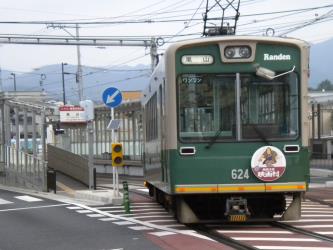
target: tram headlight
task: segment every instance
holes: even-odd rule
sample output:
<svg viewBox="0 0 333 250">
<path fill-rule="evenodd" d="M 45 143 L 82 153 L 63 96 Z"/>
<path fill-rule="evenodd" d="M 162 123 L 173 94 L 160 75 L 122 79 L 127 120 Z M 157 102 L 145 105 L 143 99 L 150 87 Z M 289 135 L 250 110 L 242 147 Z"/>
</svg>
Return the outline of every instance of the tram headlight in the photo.
<svg viewBox="0 0 333 250">
<path fill-rule="evenodd" d="M 252 51 L 250 47 L 248 46 L 227 46 L 224 51 L 224 54 L 227 59 L 246 59 L 251 57 L 252 53 Z"/>
<path fill-rule="evenodd" d="M 243 58 L 249 58 L 251 55 L 251 51 L 249 47 L 245 46 L 244 47 L 240 47 L 239 50 L 239 55 Z"/>
<path fill-rule="evenodd" d="M 229 59 L 234 58 L 235 54 L 235 48 L 233 47 L 226 47 L 225 52 L 224 51 L 225 56 Z"/>
</svg>

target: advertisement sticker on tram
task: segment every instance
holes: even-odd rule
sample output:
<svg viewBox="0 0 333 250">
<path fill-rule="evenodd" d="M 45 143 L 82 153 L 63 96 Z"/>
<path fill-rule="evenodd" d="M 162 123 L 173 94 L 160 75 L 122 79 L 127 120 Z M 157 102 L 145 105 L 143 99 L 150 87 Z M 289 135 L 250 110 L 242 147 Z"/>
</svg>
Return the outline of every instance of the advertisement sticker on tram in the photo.
<svg viewBox="0 0 333 250">
<path fill-rule="evenodd" d="M 274 181 L 280 178 L 284 174 L 286 167 L 286 159 L 283 153 L 277 148 L 273 146 L 263 146 L 256 151 L 253 155 L 251 161 L 251 168 L 254 175 L 259 179 L 265 182 L 269 182 Z"/>
</svg>

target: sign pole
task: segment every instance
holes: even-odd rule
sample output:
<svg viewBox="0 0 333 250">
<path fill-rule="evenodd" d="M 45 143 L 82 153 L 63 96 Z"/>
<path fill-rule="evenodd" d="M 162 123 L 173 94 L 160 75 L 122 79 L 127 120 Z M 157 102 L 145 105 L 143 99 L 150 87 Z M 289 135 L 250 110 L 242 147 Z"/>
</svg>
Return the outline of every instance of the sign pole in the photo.
<svg viewBox="0 0 333 250">
<path fill-rule="evenodd" d="M 115 198 L 116 196 L 116 167 L 114 166 L 112 166 L 113 180 L 112 178 L 113 182 L 113 194 Z M 111 140 L 113 144 L 115 141 L 115 131 L 113 128 L 111 131 Z M 111 120 L 115 119 L 114 118 L 114 108 L 111 108 Z"/>
<path fill-rule="evenodd" d="M 114 113 L 114 108 L 120 105 L 122 101 L 122 93 L 117 88 L 111 87 L 110 87 L 103 92 L 102 97 L 104 104 L 111 109 L 111 119 L 110 123 L 115 120 Z M 119 178 L 117 166 L 112 165 L 113 177 L 113 193 L 114 197 L 120 197 L 119 188 Z M 112 128 L 111 129 L 111 135 L 112 143 L 116 143 L 116 137 L 115 130 L 118 129 L 114 127 Z M 112 156 L 111 158 L 111 162 L 113 163 Z"/>
</svg>

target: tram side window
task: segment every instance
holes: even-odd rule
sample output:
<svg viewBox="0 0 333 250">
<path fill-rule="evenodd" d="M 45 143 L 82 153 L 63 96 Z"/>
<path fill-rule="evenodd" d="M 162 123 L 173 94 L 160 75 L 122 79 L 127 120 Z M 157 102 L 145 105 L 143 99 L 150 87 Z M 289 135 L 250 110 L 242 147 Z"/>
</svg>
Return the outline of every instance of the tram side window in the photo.
<svg viewBox="0 0 333 250">
<path fill-rule="evenodd" d="M 150 141 L 158 138 L 158 130 L 157 111 L 157 93 L 155 93 L 151 98 L 146 105 L 145 111 L 146 121 L 146 141 Z"/>
</svg>

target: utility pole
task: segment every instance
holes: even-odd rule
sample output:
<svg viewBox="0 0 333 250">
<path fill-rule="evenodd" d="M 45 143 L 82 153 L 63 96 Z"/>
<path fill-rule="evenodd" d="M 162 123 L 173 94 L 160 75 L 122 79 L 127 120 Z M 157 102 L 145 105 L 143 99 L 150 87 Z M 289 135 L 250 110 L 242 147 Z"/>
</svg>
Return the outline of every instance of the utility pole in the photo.
<svg viewBox="0 0 333 250">
<path fill-rule="evenodd" d="M 17 88 L 16 90 L 16 74 L 14 73 L 9 74 L 13 76 L 14 86 L 14 90 L 16 93 Z"/>
<path fill-rule="evenodd" d="M 65 86 L 64 71 L 64 65 L 67 65 L 67 63 L 61 63 L 62 71 L 62 84 L 63 100 L 63 104 L 66 105 L 66 101 L 65 90 Z"/>
<path fill-rule="evenodd" d="M 80 45 L 77 45 L 77 55 L 78 59 L 77 74 L 76 81 L 78 85 L 79 102 L 83 100 L 83 84 L 82 73 L 81 56 L 80 49 Z M 80 25 L 76 24 L 76 36 L 78 42 L 79 40 L 79 26 Z"/>
<path fill-rule="evenodd" d="M 0 67 L 0 92 L 3 92 L 3 88 L 2 79 L 2 75 L 1 64 Z"/>
</svg>

